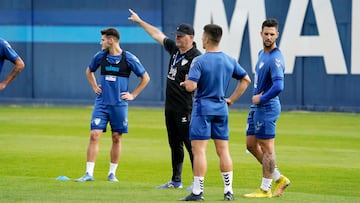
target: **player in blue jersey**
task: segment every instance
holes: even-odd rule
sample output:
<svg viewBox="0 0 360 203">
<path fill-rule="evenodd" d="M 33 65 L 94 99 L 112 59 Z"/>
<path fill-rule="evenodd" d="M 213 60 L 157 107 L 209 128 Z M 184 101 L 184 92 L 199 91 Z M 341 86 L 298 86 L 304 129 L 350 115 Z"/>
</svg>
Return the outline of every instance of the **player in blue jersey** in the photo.
<svg viewBox="0 0 360 203">
<path fill-rule="evenodd" d="M 148 74 L 143 66 L 136 56 L 131 53 L 120 48 L 120 32 L 114 28 L 108 28 L 101 31 L 101 46 L 102 50 L 95 54 L 86 70 L 86 76 L 93 90 L 97 96 L 95 102 L 90 125 L 91 129 L 87 153 L 86 174 L 75 181 L 82 182 L 95 180 L 93 176 L 96 158 L 99 150 L 99 141 L 102 133 L 106 131 L 107 124 L 110 123 L 112 134 L 112 144 L 110 154 L 110 166 L 108 176 L 108 181 L 118 182 L 115 174 L 121 154 L 121 146 L 122 134 L 128 132 L 128 101 L 134 100 L 142 91 L 147 85 L 150 79 Z M 135 89 L 129 93 L 129 77 L 131 72 L 141 79 Z M 100 68 L 100 84 L 97 83 L 94 73 Z"/>
<path fill-rule="evenodd" d="M 0 73 L 1 73 L 5 60 L 7 60 L 11 61 L 14 65 L 13 69 L 12 70 L 9 74 L 4 80 L 0 82 L 0 91 L 4 90 L 8 85 L 11 81 L 13 81 L 20 72 L 24 69 L 25 65 L 22 59 L 21 58 L 6 40 L 0 38 Z"/>
<path fill-rule="evenodd" d="M 248 116 L 246 136 L 247 148 L 262 165 L 263 176 L 261 185 L 259 189 L 252 193 L 243 195 L 248 198 L 269 198 L 273 196 L 281 196 L 286 187 L 290 184 L 290 180 L 281 174 L 276 166 L 275 149 L 274 145 L 276 132 L 276 123 L 281 111 L 281 107 L 278 95 L 280 94 L 284 87 L 284 60 L 281 51 L 277 48 L 276 41 L 279 35 L 278 28 L 278 23 L 276 19 L 266 19 L 262 25 L 262 31 L 260 32 L 263 42 L 263 48 L 258 55 L 258 61 L 255 68 L 254 85 L 254 90 L 251 108 Z M 274 180 L 274 195 L 271 191 L 272 180 Z"/>
<path fill-rule="evenodd" d="M 234 200 L 232 185 L 233 173 L 233 167 L 228 145 L 229 134 L 228 121 L 228 105 L 232 104 L 244 93 L 251 81 L 246 71 L 240 66 L 236 60 L 220 50 L 219 45 L 222 35 L 222 28 L 214 24 L 209 24 L 204 27 L 202 39 L 203 47 L 206 51 L 206 53 L 194 59 L 189 70 L 188 79 L 182 83 L 186 90 L 190 92 L 196 90 L 190 125 L 190 137 L 194 158 L 194 180 L 192 193 L 181 201 L 196 201 L 203 200 L 204 183 L 204 179 L 207 168 L 206 149 L 209 139 L 213 139 L 220 162 L 220 168 L 224 183 L 224 200 Z M 238 81 L 237 85 L 230 97 L 226 98 L 225 94 L 232 77 Z"/>
<path fill-rule="evenodd" d="M 168 138 L 168 142 L 171 152 L 172 176 L 170 181 L 157 187 L 158 188 L 182 188 L 182 172 L 184 157 L 184 146 L 187 149 L 192 166 L 193 164 L 193 158 L 191 148 L 191 143 L 189 139 L 189 129 L 190 117 L 192 109 L 193 99 L 193 92 L 187 92 L 184 88 L 180 86 L 180 82 L 184 81 L 185 77 L 188 73 L 192 59 L 201 54 L 201 52 L 196 48 L 196 44 L 194 41 L 194 30 L 192 26 L 188 24 L 180 24 L 174 32 L 175 36 L 175 40 L 169 38 L 161 31 L 157 28 L 141 19 L 135 12 L 129 9 L 131 15 L 128 19 L 138 24 L 170 54 L 170 58 L 168 68 L 168 72 L 166 84 L 165 115 L 165 120 Z M 187 189 L 191 189 L 190 185 Z"/>
</svg>

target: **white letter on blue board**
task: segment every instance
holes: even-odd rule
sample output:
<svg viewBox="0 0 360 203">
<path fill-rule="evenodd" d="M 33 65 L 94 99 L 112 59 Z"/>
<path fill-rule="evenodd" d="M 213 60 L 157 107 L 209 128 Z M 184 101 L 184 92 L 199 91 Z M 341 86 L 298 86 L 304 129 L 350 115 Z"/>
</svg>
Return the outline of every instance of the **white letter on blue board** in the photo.
<svg viewBox="0 0 360 203">
<path fill-rule="evenodd" d="M 229 24 L 226 17 L 226 13 L 223 0 L 196 0 L 194 21 L 195 37 L 195 41 L 200 44 L 204 25 L 212 23 L 222 26 L 223 30 L 223 34 L 221 42 L 221 46 L 222 50 L 238 60 L 239 59 L 246 23 L 248 23 L 250 43 L 250 49 L 253 70 L 257 59 L 257 54 L 262 47 L 261 39 L 260 37 L 261 25 L 266 17 L 265 2 L 262 0 L 254 0 L 250 1 L 246 0 L 237 0 L 235 4 L 233 14 Z"/>
<path fill-rule="evenodd" d="M 290 4 L 286 21 L 280 44 L 280 48 L 284 55 L 286 68 L 284 73 L 292 74 L 294 68 L 296 56 L 323 56 L 327 74 L 347 74 L 347 70 L 338 32 L 335 19 L 330 0 L 311 0 L 314 9 L 314 13 L 319 34 L 318 36 L 301 36 L 301 32 L 306 13 L 307 6 L 310 1 L 298 0 L 292 0 Z"/>
<path fill-rule="evenodd" d="M 351 53 L 351 73 L 354 74 L 360 74 L 360 56 L 359 52 L 360 48 L 360 37 L 359 39 L 360 31 L 360 1 L 358 0 L 353 0 L 352 3 L 352 28 Z"/>
</svg>

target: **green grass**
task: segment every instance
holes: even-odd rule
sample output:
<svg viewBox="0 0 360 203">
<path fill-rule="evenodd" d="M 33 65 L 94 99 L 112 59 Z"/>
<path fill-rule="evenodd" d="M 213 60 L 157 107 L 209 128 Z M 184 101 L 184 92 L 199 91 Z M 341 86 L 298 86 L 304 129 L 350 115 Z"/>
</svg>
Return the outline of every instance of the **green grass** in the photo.
<svg viewBox="0 0 360 203">
<path fill-rule="evenodd" d="M 154 187 L 169 180 L 171 175 L 169 150 L 162 109 L 129 108 L 129 133 L 124 135 L 122 156 L 117 172 L 120 183 L 110 183 L 106 181 L 109 164 L 109 150 L 111 142 L 109 132 L 104 134 L 100 142 L 100 149 L 95 168 L 95 182 L 78 183 L 71 181 L 56 181 L 56 176 L 65 175 L 73 179 L 82 176 L 85 170 L 86 150 L 89 138 L 89 121 L 92 107 L 20 107 L 0 106 L 0 202 L 164 202 L 176 202 L 190 192 L 185 190 L 159 190 Z M 291 185 L 282 197 L 263 200 L 245 199 L 240 196 L 258 188 L 261 182 L 261 167 L 251 155 L 245 153 L 245 131 L 247 111 L 230 111 L 230 127 L 231 133 L 230 148 L 234 164 L 234 180 L 233 184 L 236 202 L 350 202 L 360 202 L 360 114 L 304 112 L 283 112 L 278 122 L 276 148 L 278 165 L 283 173 L 291 179 Z M 222 202 L 223 184 L 219 172 L 218 159 L 215 153 L 213 143 L 209 142 L 208 151 L 208 171 L 205 178 L 205 202 Z M 185 156 L 182 184 L 186 187 L 193 181 L 188 156 Z"/>
</svg>

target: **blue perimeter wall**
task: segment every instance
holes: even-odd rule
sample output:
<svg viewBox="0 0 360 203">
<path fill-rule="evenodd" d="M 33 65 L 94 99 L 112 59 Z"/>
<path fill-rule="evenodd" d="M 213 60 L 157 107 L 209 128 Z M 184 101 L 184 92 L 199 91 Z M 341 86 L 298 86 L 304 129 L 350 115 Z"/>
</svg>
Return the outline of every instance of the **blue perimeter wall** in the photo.
<svg viewBox="0 0 360 203">
<path fill-rule="evenodd" d="M 9 41 L 14 49 L 19 53 L 26 63 L 26 69 L 4 91 L 0 92 L 0 104 L 77 104 L 92 105 L 95 96 L 86 79 L 85 70 L 94 54 L 100 49 L 99 41 L 101 37 L 99 31 L 107 27 L 118 27 L 121 33 L 121 47 L 135 54 L 140 60 L 150 74 L 151 82 L 138 98 L 129 105 L 154 106 L 162 106 L 164 102 L 166 75 L 169 55 L 138 26 L 127 19 L 129 15 L 128 8 L 132 8 L 145 20 L 162 30 L 168 37 L 174 37 L 171 33 L 179 23 L 184 22 L 193 23 L 196 0 L 175 1 L 171 0 L 144 0 L 128 1 L 104 0 L 100 1 L 90 0 L 64 0 L 60 1 L 38 0 L 1 0 L 0 5 L 0 37 Z M 284 110 L 307 110 L 360 112 L 360 92 L 357 86 L 360 82 L 360 75 L 351 74 L 339 75 L 327 75 L 324 69 L 324 63 L 321 57 L 297 57 L 293 74 L 285 74 L 285 91 L 280 95 Z M 342 41 L 346 63 L 350 64 L 351 32 L 351 0 L 332 0 L 334 13 L 339 13 L 337 20 L 339 34 Z M 286 17 L 290 0 L 271 0 L 265 1 L 267 17 L 278 17 L 280 24 L 280 33 Z M 249 33 L 244 33 L 239 62 L 249 73 L 253 79 L 249 59 Z M 232 108 L 248 108 L 251 102 L 252 88 L 250 86 L 246 93 Z M 302 30 L 313 30 L 314 24 L 314 16 L 310 3 Z M 6 62 L 0 76 L 0 81 L 9 73 L 12 67 L 12 63 Z M 234 7 L 234 1 L 224 1 L 225 10 L 231 11 Z M 130 88 L 134 88 L 138 81 L 132 74 Z M 229 93 L 233 90 L 235 82 L 229 88 Z M 316 66 L 321 68 L 309 69 L 308 66 Z M 202 42 L 197 42 L 200 47 Z M 227 15 L 232 16 L 230 11 Z"/>
</svg>

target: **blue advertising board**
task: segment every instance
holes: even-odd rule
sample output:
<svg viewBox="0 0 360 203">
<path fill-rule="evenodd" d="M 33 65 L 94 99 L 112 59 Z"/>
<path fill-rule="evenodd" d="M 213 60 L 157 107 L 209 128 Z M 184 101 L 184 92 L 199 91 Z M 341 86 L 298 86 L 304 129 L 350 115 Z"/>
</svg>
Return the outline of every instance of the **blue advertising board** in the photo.
<svg viewBox="0 0 360 203">
<path fill-rule="evenodd" d="M 174 37 L 172 32 L 178 24 L 185 22 L 193 25 L 195 29 L 195 40 L 200 48 L 202 28 L 205 24 L 214 23 L 221 25 L 224 31 L 221 47 L 223 51 L 237 59 L 253 78 L 253 71 L 258 51 L 262 48 L 260 33 L 262 21 L 266 18 L 277 18 L 280 22 L 278 45 L 284 54 L 286 66 L 285 75 L 285 88 L 280 96 L 284 109 L 322 110 L 360 112 L 360 91 L 357 86 L 360 81 L 360 1 L 350 0 L 238 0 L 231 1 L 215 0 L 185 0 L 181 1 L 167 0 L 152 1 L 148 0 L 126 1 L 105 0 L 101 1 L 85 0 L 80 1 L 68 0 L 58 1 L 36 0 L 1 0 L 0 5 L 0 37 L 6 39 L 25 61 L 27 67 L 5 90 L 0 92 L 0 103 L 24 102 L 53 103 L 92 103 L 95 96 L 86 79 L 85 70 L 94 54 L 100 49 L 100 30 L 109 27 L 117 27 L 121 33 L 121 47 L 137 56 L 150 74 L 151 82 L 134 103 L 142 105 L 162 105 L 164 101 L 168 55 L 159 44 L 147 35 L 145 31 L 128 19 L 130 8 L 136 11 L 142 18 L 160 29 L 170 38 Z M 236 108 L 247 108 L 251 103 L 252 87 L 249 88 L 241 99 L 235 104 Z M 11 71 L 12 64 L 8 61 L 0 74 L 0 81 Z M 134 87 L 139 80 L 132 75 L 130 87 Z M 236 86 L 233 82 L 228 91 Z"/>
</svg>

